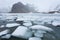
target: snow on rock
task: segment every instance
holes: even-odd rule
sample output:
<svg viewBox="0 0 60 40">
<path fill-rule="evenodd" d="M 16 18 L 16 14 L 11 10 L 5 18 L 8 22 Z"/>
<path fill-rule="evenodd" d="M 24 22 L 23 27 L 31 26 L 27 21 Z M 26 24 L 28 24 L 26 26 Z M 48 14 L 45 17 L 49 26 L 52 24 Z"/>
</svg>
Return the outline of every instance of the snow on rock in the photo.
<svg viewBox="0 0 60 40">
<path fill-rule="evenodd" d="M 12 27 L 19 26 L 21 24 L 15 23 L 10 23 L 5 26 L 7 27 Z"/>
<path fill-rule="evenodd" d="M 0 36 L 7 34 L 10 30 L 7 29 L 5 30 L 1 32 L 0 31 Z"/>
<path fill-rule="evenodd" d="M 11 34 L 5 34 L 7 35 L 0 37 L 3 38 L 9 39 L 11 36 Z"/>
<path fill-rule="evenodd" d="M 23 38 L 27 39 L 28 38 L 32 36 L 32 32 L 26 27 L 23 26 L 19 26 L 12 34 L 12 36 Z"/>
<path fill-rule="evenodd" d="M 49 31 L 53 31 L 53 29 L 45 26 L 39 25 L 35 25 L 28 28 L 40 30 Z"/>
<path fill-rule="evenodd" d="M 52 25 L 56 26 L 60 25 L 60 21 L 53 21 Z"/>
<path fill-rule="evenodd" d="M 41 40 L 41 38 L 36 37 L 33 37 L 29 38 L 29 40 Z"/>
</svg>

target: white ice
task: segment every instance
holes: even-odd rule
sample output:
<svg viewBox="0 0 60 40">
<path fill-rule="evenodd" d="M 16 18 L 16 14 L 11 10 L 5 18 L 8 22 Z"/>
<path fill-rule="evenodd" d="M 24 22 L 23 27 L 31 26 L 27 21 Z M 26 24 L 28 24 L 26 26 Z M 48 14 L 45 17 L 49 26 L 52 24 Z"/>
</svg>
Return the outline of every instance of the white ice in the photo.
<svg viewBox="0 0 60 40">
<path fill-rule="evenodd" d="M 8 33 L 10 31 L 7 29 L 5 30 L 1 32 L 0 31 L 0 36 L 1 36 Z"/>
<path fill-rule="evenodd" d="M 4 26 L 5 25 L 1 25 L 0 28 L 3 28 Z"/>
<path fill-rule="evenodd" d="M 11 34 L 5 34 L 7 35 L 0 37 L 3 38 L 9 39 L 11 36 Z"/>
<path fill-rule="evenodd" d="M 34 33 L 35 37 L 43 37 L 43 33 Z"/>
<path fill-rule="evenodd" d="M 32 25 L 31 21 L 23 21 L 26 23 L 23 23 L 23 25 L 29 27 L 27 26 L 32 26 Z"/>
<path fill-rule="evenodd" d="M 35 25 L 30 27 L 32 29 L 42 30 L 47 31 L 53 31 L 53 29 L 45 26 L 39 25 Z"/>
<path fill-rule="evenodd" d="M 19 26 L 21 24 L 15 23 L 9 23 L 5 26 L 8 27 L 12 27 Z"/>
<path fill-rule="evenodd" d="M 26 20 L 24 18 L 19 18 L 15 21 L 19 21 Z"/>
<path fill-rule="evenodd" d="M 60 21 L 53 21 L 52 25 L 56 26 L 60 25 Z"/>
<path fill-rule="evenodd" d="M 33 37 L 29 38 L 29 40 L 41 40 L 41 38 L 36 37 Z"/>
<path fill-rule="evenodd" d="M 32 36 L 32 32 L 26 27 L 23 26 L 19 26 L 12 34 L 12 36 L 15 36 L 21 38 L 26 38 L 26 39 Z"/>
</svg>

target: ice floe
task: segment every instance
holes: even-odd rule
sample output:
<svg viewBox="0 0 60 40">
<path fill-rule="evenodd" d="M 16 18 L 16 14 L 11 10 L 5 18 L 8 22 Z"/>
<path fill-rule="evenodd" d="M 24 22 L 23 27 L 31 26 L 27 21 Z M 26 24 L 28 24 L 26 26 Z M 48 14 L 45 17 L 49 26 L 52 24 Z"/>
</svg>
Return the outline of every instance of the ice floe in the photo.
<svg viewBox="0 0 60 40">
<path fill-rule="evenodd" d="M 32 36 L 32 32 L 26 27 L 22 26 L 19 26 L 12 34 L 12 36 L 15 36 L 21 38 L 25 38 L 26 39 Z"/>
<path fill-rule="evenodd" d="M 0 36 L 4 35 L 8 33 L 9 33 L 9 31 L 11 30 L 7 29 L 5 30 L 1 32 L 0 31 Z"/>
<path fill-rule="evenodd" d="M 53 21 L 52 25 L 55 26 L 56 26 L 60 25 L 60 21 Z"/>
<path fill-rule="evenodd" d="M 53 29 L 45 26 L 39 25 L 35 25 L 30 27 L 32 29 L 42 30 L 47 31 L 53 31 Z"/>
<path fill-rule="evenodd" d="M 15 23 L 9 23 L 5 26 L 8 27 L 12 27 L 19 26 L 21 24 Z"/>
<path fill-rule="evenodd" d="M 43 33 L 34 33 L 34 36 L 37 37 L 43 37 Z"/>
<path fill-rule="evenodd" d="M 1 25 L 0 28 L 3 28 L 4 26 L 5 25 Z"/>
<path fill-rule="evenodd" d="M 41 38 L 36 37 L 33 37 L 29 38 L 29 40 L 41 40 Z"/>
<path fill-rule="evenodd" d="M 32 26 L 32 25 L 31 21 L 23 21 L 26 23 L 23 23 L 23 25 L 29 27 L 27 26 Z"/>
<path fill-rule="evenodd" d="M 5 34 L 7 35 L 0 37 L 3 38 L 9 39 L 11 36 L 11 34 Z"/>
<path fill-rule="evenodd" d="M 37 37 L 43 37 L 44 33 L 45 33 L 47 32 L 42 30 L 38 30 L 34 32 L 34 36 Z"/>
</svg>

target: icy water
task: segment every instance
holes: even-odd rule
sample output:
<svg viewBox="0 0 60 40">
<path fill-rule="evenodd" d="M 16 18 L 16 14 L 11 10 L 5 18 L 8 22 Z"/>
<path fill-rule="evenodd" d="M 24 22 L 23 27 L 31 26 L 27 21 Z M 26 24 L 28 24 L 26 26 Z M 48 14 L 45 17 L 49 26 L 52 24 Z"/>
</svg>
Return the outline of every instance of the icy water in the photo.
<svg viewBox="0 0 60 40">
<path fill-rule="evenodd" d="M 15 19 L 15 17 L 19 18 L 19 19 L 24 21 L 24 20 L 37 21 L 43 21 L 47 20 L 49 22 L 48 20 L 53 20 L 54 21 L 55 20 L 60 21 L 60 14 L 45 14 L 33 13 L 34 14 L 30 13 L 20 13 L 22 14 L 18 13 L 1 13 L 0 18 L 1 20 L 0 21 L 3 20 L 9 19 L 13 19 L 11 20 Z M 43 25 L 49 27 L 53 29 L 57 36 L 57 38 L 56 36 L 57 40 L 60 40 L 60 26 L 58 27 L 56 27 L 52 25 L 48 24 L 45 24 Z M 27 40 L 29 39 L 24 39 L 11 36 L 11 38 L 10 39 L 6 39 L 7 40 Z M 43 40 L 54 40 L 50 38 L 45 37 L 43 38 L 41 39 Z M 13 30 L 15 30 L 17 27 L 13 28 L 10 28 L 12 34 Z M 0 23 L 0 25 L 4 23 L 1 22 Z M 48 37 L 50 37 L 48 33 L 48 35 L 46 34 Z M 1 39 L 1 40 L 5 40 L 5 39 Z M 6 28 L 2 28 L 5 29 L 6 29 Z M 8 29 L 9 28 L 7 28 L 7 29 Z M 0 29 L 0 31 L 1 31 L 1 30 Z"/>
<path fill-rule="evenodd" d="M 59 20 L 60 18 L 60 14 L 48 14 L 36 13 L 0 13 L 0 18 L 4 19 L 8 18 L 6 19 L 12 19 L 10 18 L 14 19 L 14 17 L 17 17 L 23 20 L 33 20 L 37 19 L 38 20 L 46 18 L 54 19 L 55 18 Z"/>
</svg>

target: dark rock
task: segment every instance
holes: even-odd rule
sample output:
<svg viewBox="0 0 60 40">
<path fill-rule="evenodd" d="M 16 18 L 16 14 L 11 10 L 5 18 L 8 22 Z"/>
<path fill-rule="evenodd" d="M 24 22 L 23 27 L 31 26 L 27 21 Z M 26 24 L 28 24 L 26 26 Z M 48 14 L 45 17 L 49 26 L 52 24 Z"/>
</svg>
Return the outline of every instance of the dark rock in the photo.
<svg viewBox="0 0 60 40">
<path fill-rule="evenodd" d="M 24 13 L 29 12 L 25 7 L 25 5 L 20 2 L 19 2 L 15 4 L 14 4 L 12 8 L 11 13 Z"/>
<path fill-rule="evenodd" d="M 30 5 L 25 5 L 20 2 L 14 4 L 10 13 L 27 13 L 32 12 L 36 12 L 35 8 L 28 6 Z"/>
</svg>

